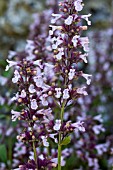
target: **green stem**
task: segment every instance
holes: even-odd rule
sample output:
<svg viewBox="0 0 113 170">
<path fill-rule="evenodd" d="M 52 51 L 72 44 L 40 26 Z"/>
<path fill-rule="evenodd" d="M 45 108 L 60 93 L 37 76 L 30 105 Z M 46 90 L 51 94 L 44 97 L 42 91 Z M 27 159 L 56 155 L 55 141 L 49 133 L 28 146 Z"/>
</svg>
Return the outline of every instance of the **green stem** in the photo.
<svg viewBox="0 0 113 170">
<path fill-rule="evenodd" d="M 60 144 L 58 144 L 58 170 L 61 170 L 61 151 L 62 149 Z M 60 135 L 59 134 L 59 136 L 60 136 Z"/>
<path fill-rule="evenodd" d="M 38 170 L 38 169 L 37 156 L 36 147 L 35 146 L 35 142 L 33 140 L 33 148 L 34 154 L 34 158 L 36 165 L 36 170 Z"/>
<path fill-rule="evenodd" d="M 58 150 L 58 170 L 61 170 L 61 153 L 62 149 L 61 144 L 61 139 L 62 135 L 60 131 L 59 133 L 59 137 Z M 63 102 L 63 104 L 61 108 L 61 123 L 63 123 L 64 112 L 65 102 Z"/>
<path fill-rule="evenodd" d="M 9 144 L 8 148 L 9 146 L 9 159 L 10 161 L 9 168 L 11 168 L 12 160 L 12 139 L 9 139 L 8 146 Z"/>
<path fill-rule="evenodd" d="M 65 102 L 64 101 L 61 109 L 61 123 L 63 123 L 64 113 Z"/>
</svg>

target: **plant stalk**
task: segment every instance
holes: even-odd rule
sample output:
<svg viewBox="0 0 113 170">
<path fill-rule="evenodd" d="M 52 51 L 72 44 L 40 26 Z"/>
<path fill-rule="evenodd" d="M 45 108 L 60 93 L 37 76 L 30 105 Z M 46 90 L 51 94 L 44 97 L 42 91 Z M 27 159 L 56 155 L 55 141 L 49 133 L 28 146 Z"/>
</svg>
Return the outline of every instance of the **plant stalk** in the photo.
<svg viewBox="0 0 113 170">
<path fill-rule="evenodd" d="M 62 135 L 60 131 L 59 133 L 59 137 L 58 150 L 58 170 L 61 170 L 61 153 L 62 149 L 61 142 Z M 64 111 L 65 103 L 64 101 L 61 109 L 61 125 L 63 123 Z"/>
<path fill-rule="evenodd" d="M 35 145 L 35 141 L 33 141 L 33 148 L 34 154 L 34 158 L 36 165 L 36 170 L 38 170 L 38 165 L 37 160 L 38 162 L 37 158 L 37 154 Z"/>
</svg>

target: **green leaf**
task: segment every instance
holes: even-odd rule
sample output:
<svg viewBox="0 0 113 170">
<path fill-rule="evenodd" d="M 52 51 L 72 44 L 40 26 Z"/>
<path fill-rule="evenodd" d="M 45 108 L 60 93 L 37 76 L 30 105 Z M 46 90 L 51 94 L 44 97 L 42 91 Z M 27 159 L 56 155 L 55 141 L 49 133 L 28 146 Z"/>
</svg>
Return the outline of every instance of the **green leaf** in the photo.
<svg viewBox="0 0 113 170">
<path fill-rule="evenodd" d="M 71 136 L 69 136 L 65 138 L 61 143 L 61 145 L 68 145 L 71 141 Z"/>
<path fill-rule="evenodd" d="M 7 162 L 7 152 L 6 147 L 3 143 L 3 145 L 0 145 L 0 158 L 3 162 Z"/>
<path fill-rule="evenodd" d="M 0 119 L 2 119 L 6 117 L 6 115 L 0 115 Z"/>
</svg>

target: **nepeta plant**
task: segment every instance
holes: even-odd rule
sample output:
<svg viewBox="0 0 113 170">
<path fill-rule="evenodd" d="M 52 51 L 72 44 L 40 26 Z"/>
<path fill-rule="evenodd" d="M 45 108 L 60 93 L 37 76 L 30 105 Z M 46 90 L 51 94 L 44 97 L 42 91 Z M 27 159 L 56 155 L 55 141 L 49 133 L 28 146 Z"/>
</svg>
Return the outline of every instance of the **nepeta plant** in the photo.
<svg viewBox="0 0 113 170">
<path fill-rule="evenodd" d="M 29 161 L 26 164 L 18 166 L 20 170 L 35 169 L 39 170 L 42 169 L 51 169 L 58 165 L 58 170 L 61 170 L 61 166 L 64 164 L 65 152 L 62 152 L 62 146 L 70 144 L 71 138 L 71 134 L 77 129 L 82 132 L 85 132 L 84 121 L 72 122 L 72 120 L 65 121 L 64 119 L 67 108 L 69 113 L 71 107 L 75 105 L 77 99 L 83 95 L 88 95 L 86 90 L 86 86 L 82 85 L 79 85 L 79 81 L 76 81 L 81 77 L 85 78 L 88 86 L 91 81 L 91 75 L 86 74 L 78 70 L 79 63 L 83 62 L 87 63 L 87 59 L 89 48 L 89 42 L 88 37 L 81 37 L 82 30 L 87 30 L 87 26 L 82 26 L 82 20 L 85 19 L 88 25 L 92 25 L 88 18 L 92 15 L 91 14 L 85 15 L 80 15 L 79 12 L 83 9 L 83 5 L 82 0 L 66 0 L 58 4 L 60 7 L 60 14 L 52 14 L 52 17 L 49 34 L 50 35 L 49 39 L 52 44 L 53 56 L 53 60 L 46 60 L 41 56 L 37 53 L 38 60 L 34 61 L 36 49 L 33 47 L 39 45 L 34 41 L 28 41 L 26 46 L 24 58 L 20 61 L 12 61 L 6 60 L 9 64 L 6 68 L 6 72 L 12 65 L 15 69 L 14 74 L 12 81 L 18 85 L 18 92 L 13 99 L 19 107 L 19 111 L 11 111 L 13 121 L 20 120 L 24 121 L 23 131 L 21 133 L 17 138 L 20 142 L 23 142 L 29 146 L 33 151 L 34 158 Z M 44 147 L 51 148 L 55 146 L 58 148 L 55 154 L 44 153 Z M 47 69 L 49 72 L 53 76 L 47 74 Z M 54 146 L 52 144 L 54 141 Z"/>
<path fill-rule="evenodd" d="M 87 64 L 87 57 L 89 49 L 88 45 L 89 43 L 88 37 L 80 37 L 81 33 L 81 31 L 86 30 L 87 30 L 87 26 L 82 26 L 81 23 L 82 19 L 86 20 L 88 25 L 92 25 L 88 18 L 92 15 L 91 14 L 85 15 L 80 15 L 77 13 L 83 9 L 83 5 L 82 0 L 76 0 L 78 1 L 69 0 L 71 1 L 66 1 L 62 2 L 59 4 L 60 8 L 60 14 L 52 14 L 53 18 L 52 18 L 50 27 L 51 29 L 49 33 L 51 37 L 52 44 L 52 48 L 54 52 L 55 72 L 57 76 L 57 79 L 55 83 L 55 89 L 54 87 L 56 100 L 60 108 L 60 116 L 59 114 L 54 128 L 58 127 L 57 128 L 59 138 L 58 143 L 58 169 L 60 170 L 61 168 L 61 155 L 62 145 L 64 141 L 68 143 L 69 141 L 69 134 L 75 129 L 73 128 L 77 128 L 81 131 L 85 131 L 85 128 L 83 126 L 83 122 L 72 123 L 71 121 L 65 122 L 64 121 L 64 116 L 66 107 L 75 103 L 76 100 L 82 95 L 87 95 L 86 88 L 85 86 L 79 87 L 77 83 L 75 84 L 76 80 L 80 77 L 84 77 L 86 80 L 88 85 L 90 84 L 91 80 L 91 75 L 85 74 L 81 71 L 78 71 L 78 64 L 83 61 Z M 57 25 L 59 24 L 59 19 L 61 24 L 62 25 Z M 61 129 L 64 128 L 64 131 Z"/>
</svg>

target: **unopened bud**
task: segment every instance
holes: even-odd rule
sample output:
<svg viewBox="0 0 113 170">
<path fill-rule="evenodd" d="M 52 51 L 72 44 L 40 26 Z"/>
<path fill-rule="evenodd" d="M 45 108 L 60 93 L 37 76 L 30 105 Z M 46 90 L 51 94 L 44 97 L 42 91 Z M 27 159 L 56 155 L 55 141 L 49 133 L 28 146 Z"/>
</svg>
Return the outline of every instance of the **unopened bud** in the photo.
<svg viewBox="0 0 113 170">
<path fill-rule="evenodd" d="M 18 141 L 20 138 L 19 134 L 16 138 L 17 138 Z"/>
<path fill-rule="evenodd" d="M 33 120 L 36 121 L 38 119 L 34 114 L 33 116 Z"/>
<path fill-rule="evenodd" d="M 67 9 L 65 7 L 63 11 L 66 12 L 67 12 Z"/>
<path fill-rule="evenodd" d="M 54 50 L 54 53 L 57 53 L 58 51 L 59 50 Z"/>
<path fill-rule="evenodd" d="M 35 139 L 35 136 L 33 134 L 32 139 Z"/>
<path fill-rule="evenodd" d="M 71 31 L 73 34 L 75 32 L 73 28 Z"/>
<path fill-rule="evenodd" d="M 62 2 L 61 3 L 60 1 L 59 6 L 62 6 Z"/>
<path fill-rule="evenodd" d="M 57 167 L 57 164 L 53 163 L 52 164 L 51 163 L 52 167 Z"/>
<path fill-rule="evenodd" d="M 19 165 L 19 168 L 22 168 L 23 166 L 24 165 Z"/>
<path fill-rule="evenodd" d="M 33 75 L 36 75 L 37 73 L 37 71 L 35 69 L 33 72 Z"/>
<path fill-rule="evenodd" d="M 82 6 L 84 6 L 84 3 L 82 3 Z"/>
<path fill-rule="evenodd" d="M 20 99 L 19 97 L 18 102 L 21 103 L 22 101 L 21 97 Z"/>
<path fill-rule="evenodd" d="M 58 26 L 57 29 L 58 30 L 62 30 L 62 26 Z"/>
<path fill-rule="evenodd" d="M 79 32 L 79 30 L 81 29 L 77 28 L 77 32 Z"/>
<path fill-rule="evenodd" d="M 68 73 L 68 70 L 65 70 L 65 73 Z"/>
<path fill-rule="evenodd" d="M 52 86 L 55 86 L 55 82 L 54 83 L 53 81 Z"/>
<path fill-rule="evenodd" d="M 24 111 L 22 111 L 21 114 L 22 116 L 24 113 Z"/>
<path fill-rule="evenodd" d="M 89 28 L 86 26 L 82 26 L 81 29 L 83 30 L 87 30 Z"/>
<path fill-rule="evenodd" d="M 50 97 L 52 95 L 52 91 L 49 91 L 48 94 Z"/>
<path fill-rule="evenodd" d="M 30 135 L 32 135 L 32 132 L 30 132 Z"/>
<path fill-rule="evenodd" d="M 71 131 L 73 131 L 72 127 L 70 130 Z"/>
<path fill-rule="evenodd" d="M 23 138 L 21 135 L 20 138 L 21 142 Z"/>
<path fill-rule="evenodd" d="M 29 66 L 26 70 L 28 72 L 26 73 L 31 73 L 31 70 Z"/>
<path fill-rule="evenodd" d="M 27 61 L 24 61 L 24 65 L 27 65 Z"/>
<path fill-rule="evenodd" d="M 21 75 L 24 73 L 21 71 L 20 74 Z"/>
<path fill-rule="evenodd" d="M 37 54 L 40 52 L 37 50 L 35 50 L 34 53 Z"/>
<path fill-rule="evenodd" d="M 18 120 L 21 120 L 21 117 L 18 117 Z"/>
</svg>

